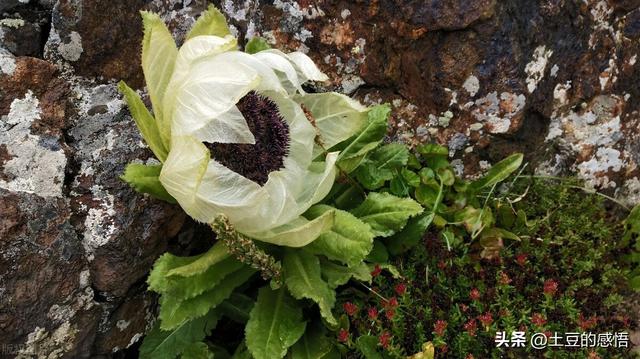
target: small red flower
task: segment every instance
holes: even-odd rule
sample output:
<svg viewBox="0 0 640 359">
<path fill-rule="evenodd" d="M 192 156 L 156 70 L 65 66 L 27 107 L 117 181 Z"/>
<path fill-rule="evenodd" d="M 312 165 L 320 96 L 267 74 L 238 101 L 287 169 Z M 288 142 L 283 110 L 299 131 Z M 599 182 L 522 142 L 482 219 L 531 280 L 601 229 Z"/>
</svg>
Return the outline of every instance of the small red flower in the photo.
<svg viewBox="0 0 640 359">
<path fill-rule="evenodd" d="M 597 323 L 597 317 L 595 316 L 590 317 L 592 318 L 586 319 L 582 313 L 580 313 L 579 316 L 578 320 L 578 324 L 582 330 L 583 331 L 585 331 L 594 327 Z"/>
<path fill-rule="evenodd" d="M 555 295 L 558 289 L 558 284 L 555 280 L 551 279 L 547 279 L 544 283 L 543 288 L 543 292 L 546 294 L 551 296 Z"/>
<path fill-rule="evenodd" d="M 440 352 L 443 354 L 446 354 L 448 351 L 448 347 L 445 343 L 445 345 L 443 345 L 441 349 L 440 348 Z"/>
<path fill-rule="evenodd" d="M 358 310 L 358 306 L 350 302 L 347 302 L 343 304 L 343 308 L 347 315 L 352 316 L 356 314 Z"/>
<path fill-rule="evenodd" d="M 444 270 L 445 269 L 447 265 L 445 261 L 444 260 L 440 260 L 442 261 L 439 261 L 437 265 L 440 270 Z"/>
<path fill-rule="evenodd" d="M 400 283 L 396 285 L 394 289 L 395 289 L 395 291 L 399 296 L 403 296 L 406 292 L 406 286 L 404 283 Z"/>
<path fill-rule="evenodd" d="M 550 331 L 545 331 L 544 334 L 547 338 L 549 338 L 554 334 Z"/>
<path fill-rule="evenodd" d="M 379 264 L 376 264 L 373 271 L 371 272 L 371 276 L 374 277 L 375 277 L 381 274 L 382 270 Z"/>
<path fill-rule="evenodd" d="M 531 322 L 537 326 L 541 327 L 545 325 L 547 321 L 546 320 L 540 313 L 534 313 L 531 318 Z"/>
<path fill-rule="evenodd" d="M 524 266 L 526 264 L 527 260 L 527 254 L 525 253 L 521 253 L 517 255 L 516 256 L 516 261 L 520 266 Z"/>
<path fill-rule="evenodd" d="M 378 317 L 378 310 L 374 307 L 370 307 L 367 312 L 368 316 L 371 320 L 376 320 Z"/>
<path fill-rule="evenodd" d="M 443 336 L 448 324 L 446 321 L 442 320 L 437 320 L 434 325 L 434 332 L 435 332 L 437 336 Z"/>
<path fill-rule="evenodd" d="M 395 314 L 395 310 L 390 308 L 389 308 L 385 310 L 385 316 L 388 320 L 392 320 Z"/>
<path fill-rule="evenodd" d="M 489 312 L 479 316 L 478 318 L 482 324 L 486 327 L 490 326 L 492 324 L 493 320 L 492 314 Z"/>
<path fill-rule="evenodd" d="M 466 304 L 462 303 L 458 305 L 460 306 L 460 308 L 463 312 L 467 312 L 469 308 Z"/>
<path fill-rule="evenodd" d="M 379 342 L 382 347 L 386 349 L 389 345 L 389 342 L 391 338 L 391 334 L 389 332 L 385 331 L 379 337 Z"/>
<path fill-rule="evenodd" d="M 511 283 L 512 281 L 508 275 L 509 274 L 503 273 L 505 272 L 500 272 L 500 274 L 499 283 L 503 285 L 507 285 Z"/>
<path fill-rule="evenodd" d="M 476 334 L 477 327 L 477 323 L 475 319 L 472 319 L 465 323 L 463 327 L 467 332 L 470 336 L 475 336 Z"/>
<path fill-rule="evenodd" d="M 474 359 L 474 356 L 470 353 L 466 355 L 465 358 L 466 359 Z"/>
<path fill-rule="evenodd" d="M 471 300 L 475 301 L 479 300 L 481 295 L 480 294 L 479 290 L 477 288 L 473 288 L 470 292 L 469 296 Z"/>
<path fill-rule="evenodd" d="M 349 337 L 349 332 L 345 329 L 340 329 L 339 333 L 338 334 L 338 341 L 344 343 L 348 341 Z"/>
<path fill-rule="evenodd" d="M 398 306 L 399 305 L 398 301 L 396 297 L 391 297 L 393 298 L 390 298 L 388 303 L 390 307 L 394 308 Z"/>
</svg>

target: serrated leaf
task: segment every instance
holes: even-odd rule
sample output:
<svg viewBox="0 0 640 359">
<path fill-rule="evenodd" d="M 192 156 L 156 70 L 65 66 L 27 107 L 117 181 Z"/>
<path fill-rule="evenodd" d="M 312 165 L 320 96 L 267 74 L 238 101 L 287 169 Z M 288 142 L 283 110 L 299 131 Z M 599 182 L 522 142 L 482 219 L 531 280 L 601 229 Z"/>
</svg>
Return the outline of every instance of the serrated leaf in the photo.
<svg viewBox="0 0 640 359">
<path fill-rule="evenodd" d="M 404 144 L 392 143 L 381 146 L 370 154 L 369 160 L 374 163 L 377 167 L 393 169 L 406 165 L 409 157 L 409 150 Z"/>
<path fill-rule="evenodd" d="M 141 61 L 147 87 L 154 111 L 157 127 L 164 146 L 168 149 L 170 145 L 170 122 L 166 120 L 162 110 L 163 101 L 167 88 L 168 84 L 173 73 L 175 62 L 178 52 L 174 39 L 159 15 L 149 12 L 141 12 L 143 20 L 144 32 Z"/>
<path fill-rule="evenodd" d="M 164 293 L 169 295 L 174 298 L 182 300 L 192 298 L 205 292 L 213 288 L 225 278 L 231 276 L 245 266 L 234 258 L 228 258 L 211 266 L 206 271 L 199 274 L 188 277 L 170 276 L 167 278 L 168 288 Z"/>
<path fill-rule="evenodd" d="M 356 346 L 363 355 L 365 359 L 383 359 L 383 356 L 378 352 L 377 348 L 378 344 L 378 339 L 374 336 L 368 335 L 364 335 L 359 337 L 356 341 Z"/>
<path fill-rule="evenodd" d="M 521 166 L 523 159 L 523 155 L 519 153 L 515 153 L 492 166 L 487 173 L 481 178 L 469 184 L 469 188 L 476 191 L 486 187 L 490 187 L 504 180 Z"/>
<path fill-rule="evenodd" d="M 407 183 L 408 184 L 412 187 L 417 187 L 420 185 L 421 181 L 420 176 L 416 173 L 406 168 L 402 168 L 401 173 L 402 176 Z"/>
<path fill-rule="evenodd" d="M 295 250 L 291 249 L 286 251 L 283 261 L 284 279 L 287 287 L 294 298 L 299 299 L 307 298 L 312 300 L 318 304 L 322 317 L 331 324 L 338 324 L 331 311 L 336 302 L 335 293 L 321 277 L 321 271 L 319 259 L 314 255 L 303 250 Z"/>
<path fill-rule="evenodd" d="M 289 349 L 304 333 L 306 324 L 302 316 L 302 310 L 294 299 L 287 294 L 286 288 L 282 287 L 276 291 L 266 286 L 260 289 L 256 304 L 252 310 L 245 331 L 245 338 L 247 347 L 255 359 L 279 359 L 284 357 Z"/>
<path fill-rule="evenodd" d="M 297 341 L 295 345 L 291 348 L 290 357 L 292 359 L 320 359 L 325 358 L 328 353 L 333 349 L 333 343 L 330 339 L 326 337 L 324 327 L 320 325 L 310 325 L 309 327 L 301 339 Z"/>
<path fill-rule="evenodd" d="M 401 197 L 406 197 L 409 195 L 410 187 L 404 178 L 398 174 L 395 175 L 391 181 L 389 185 L 390 192 L 395 195 Z"/>
<path fill-rule="evenodd" d="M 206 11 L 204 11 L 194 24 L 187 36 L 187 40 L 196 36 L 211 35 L 221 37 L 231 34 L 224 15 L 214 6 L 210 4 Z"/>
<path fill-rule="evenodd" d="M 123 81 L 119 81 L 118 88 L 123 95 L 133 119 L 144 140 L 159 161 L 163 162 L 167 159 L 168 150 L 163 141 L 158 124 L 154 118 L 141 100 L 140 96 Z"/>
<path fill-rule="evenodd" d="M 310 252 L 323 255 L 330 259 L 336 260 L 351 266 L 357 264 L 363 260 L 371 250 L 373 245 L 373 234 L 370 226 L 348 212 L 335 209 L 332 207 L 324 205 L 315 205 L 304 214 L 310 218 L 315 218 L 330 210 L 335 210 L 335 216 L 334 224 L 330 231 L 323 234 L 317 239 L 305 247 Z"/>
<path fill-rule="evenodd" d="M 229 257 L 230 256 L 226 248 L 222 242 L 216 242 L 208 251 L 200 255 L 192 257 L 193 259 L 189 263 L 179 267 L 174 268 L 167 272 L 167 276 L 178 276 L 187 277 L 203 273 L 213 265 Z"/>
<path fill-rule="evenodd" d="M 161 330 L 158 322 L 154 327 L 146 336 L 140 348 L 139 354 L 141 359 L 171 359 L 175 358 L 194 344 L 203 340 L 215 326 L 219 318 L 217 311 L 211 311 L 205 315 L 192 321 L 185 322 L 172 331 L 165 331 Z"/>
<path fill-rule="evenodd" d="M 204 272 L 189 277 L 171 276 L 167 276 L 167 273 L 174 269 L 191 263 L 195 257 L 177 257 L 167 253 L 157 260 L 151 273 L 147 281 L 149 285 L 149 289 L 162 294 L 168 294 L 173 297 L 180 300 L 192 298 L 212 288 L 216 285 L 225 277 L 238 270 L 243 267 L 243 264 L 233 258 L 228 258 L 210 267 Z"/>
<path fill-rule="evenodd" d="M 161 328 L 164 330 L 171 330 L 179 326 L 183 323 L 206 314 L 210 309 L 214 308 L 230 296 L 234 289 L 246 282 L 255 272 L 252 268 L 244 267 L 236 272 L 232 275 L 226 277 L 213 288 L 195 297 L 184 300 L 179 299 L 166 294 L 161 296 L 161 303 L 159 317 L 161 321 Z"/>
<path fill-rule="evenodd" d="M 392 235 L 403 228 L 409 218 L 421 213 L 424 210 L 420 204 L 409 198 L 399 198 L 387 193 L 381 193 L 371 192 L 362 204 L 352 211 L 352 214 L 371 226 L 374 235 L 379 236 L 387 237 Z"/>
<path fill-rule="evenodd" d="M 340 153 L 338 160 L 338 166 L 344 171 L 348 173 L 352 172 L 360 163 L 366 154 L 377 146 L 385 135 L 387 130 L 387 119 L 390 112 L 390 107 L 386 104 L 372 107 L 367 114 L 367 122 L 361 132 L 353 137 L 348 144 Z"/>
<path fill-rule="evenodd" d="M 335 288 L 348 282 L 352 278 L 366 282 L 371 282 L 371 270 L 364 262 L 352 267 L 348 267 L 333 263 L 327 260 L 322 260 L 321 265 L 322 275 L 326 280 L 330 288 Z"/>
<path fill-rule="evenodd" d="M 203 342 L 199 342 L 193 344 L 182 353 L 181 359 L 213 359 L 214 355 L 209 349 L 207 345 Z"/>
<path fill-rule="evenodd" d="M 433 213 L 424 213 L 411 219 L 410 219 L 404 229 L 390 237 L 386 240 L 387 248 L 392 255 L 398 255 L 410 249 L 419 243 L 427 229 L 435 217 Z"/>
</svg>

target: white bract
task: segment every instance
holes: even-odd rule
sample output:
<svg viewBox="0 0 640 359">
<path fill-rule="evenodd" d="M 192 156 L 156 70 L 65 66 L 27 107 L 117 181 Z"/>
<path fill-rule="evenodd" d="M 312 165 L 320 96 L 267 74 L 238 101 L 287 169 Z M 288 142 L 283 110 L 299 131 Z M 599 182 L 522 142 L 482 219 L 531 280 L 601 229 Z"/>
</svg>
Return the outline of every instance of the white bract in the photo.
<svg viewBox="0 0 640 359">
<path fill-rule="evenodd" d="M 312 241 L 333 225 L 333 210 L 311 221 L 301 215 L 311 206 L 324 198 L 332 187 L 336 174 L 337 152 L 323 151 L 355 134 L 367 120 L 367 109 L 355 101 L 338 93 L 306 94 L 301 85 L 308 80 L 323 81 L 327 78 L 306 55 L 296 52 L 286 54 L 277 50 L 267 50 L 252 54 L 237 51 L 236 39 L 230 35 L 223 16 L 212 6 L 196 23 L 184 44 L 178 50 L 170 33 L 157 15 L 144 12 L 145 36 L 143 42 L 142 64 L 154 112 L 155 120 L 146 109 L 132 112 L 149 146 L 163 163 L 159 181 L 190 216 L 201 222 L 210 223 L 220 214 L 225 214 L 238 231 L 252 238 L 280 245 L 299 247 Z M 267 182 L 261 185 L 231 170 L 212 158 L 209 149 L 202 143 L 254 144 L 255 138 L 237 105 L 238 101 L 252 91 L 267 98 L 276 104 L 289 129 L 289 149 L 282 168 L 269 173 Z M 315 125 L 306 117 L 301 104 L 314 116 Z M 154 120 L 151 126 L 139 118 Z M 131 102 L 137 99 L 127 97 L 130 107 L 134 109 Z"/>
</svg>

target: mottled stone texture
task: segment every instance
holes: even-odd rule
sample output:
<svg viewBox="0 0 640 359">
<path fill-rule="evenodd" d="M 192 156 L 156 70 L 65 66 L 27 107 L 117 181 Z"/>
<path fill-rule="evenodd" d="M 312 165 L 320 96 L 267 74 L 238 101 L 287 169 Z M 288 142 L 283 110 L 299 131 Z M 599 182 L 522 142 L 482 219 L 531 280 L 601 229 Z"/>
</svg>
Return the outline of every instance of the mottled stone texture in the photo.
<svg viewBox="0 0 640 359">
<path fill-rule="evenodd" d="M 0 313 L 0 343 L 22 357 L 35 353 L 42 357 L 110 357 L 139 340 L 153 316 L 153 297 L 144 291 L 144 279 L 154 260 L 165 250 L 169 239 L 178 233 L 185 218 L 180 209 L 135 193 L 117 178 L 128 161 L 150 162 L 151 152 L 144 146 L 114 84 L 122 78 L 143 91 L 143 78 L 139 63 L 141 31 L 138 10 L 160 11 L 179 41 L 207 3 L 201 0 L 62 0 L 0 1 Z M 631 204 L 640 201 L 640 144 L 638 131 L 640 119 L 640 1 L 634 0 L 434 0 L 310 1 L 306 0 L 244 1 L 215 1 L 227 16 L 241 42 L 259 34 L 280 49 L 306 51 L 332 79 L 321 87 L 351 94 L 367 103 L 390 102 L 394 109 L 390 138 L 412 144 L 433 140 L 448 145 L 457 170 L 471 177 L 513 151 L 523 151 L 532 169 L 545 174 L 573 174 Z"/>
</svg>

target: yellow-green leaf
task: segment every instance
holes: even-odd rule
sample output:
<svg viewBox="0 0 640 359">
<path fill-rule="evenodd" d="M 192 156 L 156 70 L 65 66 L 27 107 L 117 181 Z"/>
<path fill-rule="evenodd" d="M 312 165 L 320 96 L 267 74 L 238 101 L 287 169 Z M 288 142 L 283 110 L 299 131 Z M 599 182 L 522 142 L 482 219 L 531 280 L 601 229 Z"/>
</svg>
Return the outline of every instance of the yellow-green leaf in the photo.
<svg viewBox="0 0 640 359">
<path fill-rule="evenodd" d="M 187 36 L 187 40 L 196 36 L 211 35 L 222 37 L 231 34 L 224 15 L 213 5 L 209 5 L 208 9 L 202 13 L 192 28 Z"/>
</svg>

